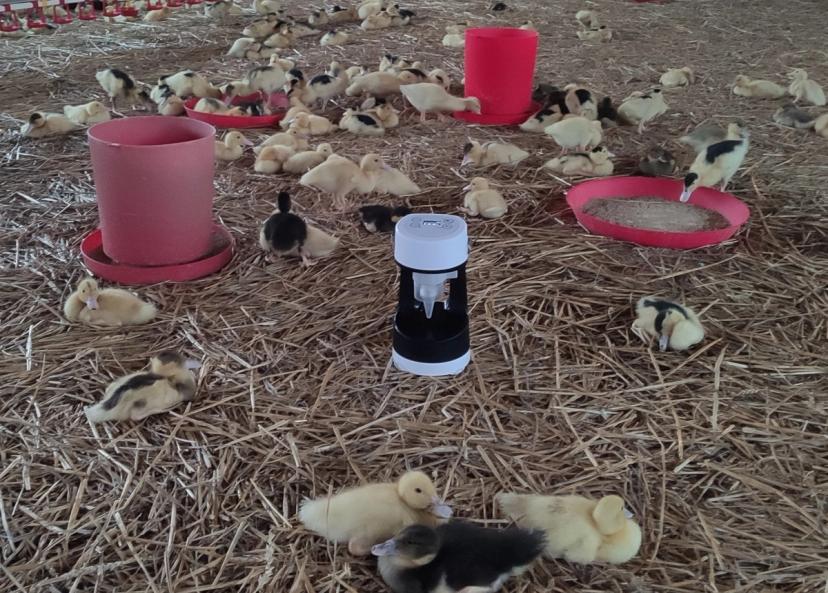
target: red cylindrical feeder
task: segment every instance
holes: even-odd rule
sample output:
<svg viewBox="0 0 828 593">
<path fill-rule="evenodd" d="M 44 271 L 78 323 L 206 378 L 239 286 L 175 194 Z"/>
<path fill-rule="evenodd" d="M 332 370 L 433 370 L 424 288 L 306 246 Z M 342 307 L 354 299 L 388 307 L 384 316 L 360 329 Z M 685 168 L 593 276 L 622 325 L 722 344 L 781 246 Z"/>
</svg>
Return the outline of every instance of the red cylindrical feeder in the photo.
<svg viewBox="0 0 828 593">
<path fill-rule="evenodd" d="M 187 118 L 167 118 L 160 115 L 119 119 L 94 125 L 88 132 L 104 252 L 114 262 L 137 266 L 161 266 L 193 261 L 205 255 L 210 248 L 214 225 L 212 221 L 214 154 L 215 129 L 208 124 Z"/>
<path fill-rule="evenodd" d="M 466 30 L 465 53 L 465 97 L 478 97 L 481 103 L 481 115 L 466 112 L 456 115 L 466 121 L 494 125 L 512 125 L 522 123 L 539 108 L 531 99 L 538 42 L 538 35 L 536 31 L 513 28 L 475 28 Z"/>
</svg>

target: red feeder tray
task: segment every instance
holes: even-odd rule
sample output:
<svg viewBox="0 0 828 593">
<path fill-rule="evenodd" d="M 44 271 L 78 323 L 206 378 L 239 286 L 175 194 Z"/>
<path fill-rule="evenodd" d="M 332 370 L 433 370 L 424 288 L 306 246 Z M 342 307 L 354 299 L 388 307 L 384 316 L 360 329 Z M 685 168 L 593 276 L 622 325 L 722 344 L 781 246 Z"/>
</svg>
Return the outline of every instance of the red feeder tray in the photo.
<svg viewBox="0 0 828 593">
<path fill-rule="evenodd" d="M 203 3 L 203 0 L 186 0 L 187 4 L 191 6 L 201 4 Z"/>
<path fill-rule="evenodd" d="M 734 196 L 711 188 L 701 187 L 693 192 L 690 203 L 717 212 L 727 219 L 730 225 L 722 229 L 689 232 L 663 231 L 631 227 L 591 216 L 582 210 L 593 198 L 632 198 L 644 196 L 658 196 L 666 200 L 678 201 L 683 188 L 682 181 L 669 178 L 635 177 L 618 176 L 587 181 L 577 184 L 568 190 L 566 199 L 580 224 L 593 233 L 646 246 L 661 247 L 675 249 L 691 249 L 720 243 L 732 237 L 749 218 L 749 210 L 746 204 Z"/>
<path fill-rule="evenodd" d="M 47 28 L 47 24 L 44 16 L 41 10 L 31 11 L 27 17 L 27 28 L 32 29 L 42 29 Z"/>
<path fill-rule="evenodd" d="M 81 2 L 83 3 L 77 5 L 77 13 L 79 19 L 87 21 L 96 20 L 97 16 L 93 4 L 88 4 L 85 2 Z"/>
<path fill-rule="evenodd" d="M 70 24 L 73 20 L 71 14 L 67 8 L 64 1 L 62 0 L 59 5 L 61 9 L 65 10 L 65 16 L 58 15 L 57 10 L 59 6 L 54 6 L 52 17 L 52 21 L 57 24 Z"/>
<path fill-rule="evenodd" d="M 134 7 L 121 7 L 121 14 L 126 17 L 134 18 L 139 15 L 138 9 Z"/>
<path fill-rule="evenodd" d="M 0 19 L 0 32 L 9 33 L 17 31 L 21 29 L 17 15 L 13 10 L 12 12 L 10 5 L 5 5 L 6 13 Z"/>
<path fill-rule="evenodd" d="M 200 98 L 192 97 L 185 102 L 185 110 L 189 117 L 212 125 L 217 128 L 226 129 L 264 128 L 276 126 L 283 118 L 287 111 L 265 116 L 239 116 L 212 114 L 205 113 L 193 110 Z M 284 93 L 272 93 L 269 98 L 269 106 L 276 108 L 286 110 L 289 105 L 289 100 Z M 236 97 L 231 100 L 231 105 L 237 105 L 254 101 L 258 98 L 258 94 Z"/>
<path fill-rule="evenodd" d="M 184 0 L 168 0 L 166 5 L 170 8 L 176 8 L 180 7 L 184 5 Z"/>
<path fill-rule="evenodd" d="M 195 261 L 179 264 L 160 266 L 136 266 L 117 263 L 106 256 L 103 250 L 101 229 L 97 229 L 84 238 L 81 244 L 81 253 L 87 268 L 96 275 L 110 281 L 130 285 L 144 285 L 168 281 L 173 282 L 184 282 L 204 277 L 216 272 L 225 266 L 232 258 L 234 245 L 232 237 L 224 227 L 215 224 L 211 241 L 211 246 L 207 254 Z"/>
</svg>

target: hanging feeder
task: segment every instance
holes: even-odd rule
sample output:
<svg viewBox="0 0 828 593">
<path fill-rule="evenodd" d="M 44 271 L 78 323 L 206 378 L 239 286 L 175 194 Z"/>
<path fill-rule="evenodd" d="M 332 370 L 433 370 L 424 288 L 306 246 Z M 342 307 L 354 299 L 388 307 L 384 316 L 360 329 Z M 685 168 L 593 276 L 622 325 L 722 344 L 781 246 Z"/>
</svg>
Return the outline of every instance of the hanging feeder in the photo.
<svg viewBox="0 0 828 593">
<path fill-rule="evenodd" d="M 42 10 L 36 2 L 32 2 L 33 8 L 28 12 L 26 24 L 28 29 L 44 29 L 48 26 Z"/>
<path fill-rule="evenodd" d="M 198 5 L 203 3 L 203 0 L 186 0 L 187 4 L 190 6 Z"/>
<path fill-rule="evenodd" d="M 121 12 L 123 16 L 133 18 L 138 17 L 139 13 L 138 9 L 134 5 L 133 0 L 126 0 L 121 8 Z"/>
<path fill-rule="evenodd" d="M 116 0 L 115 2 L 109 3 L 108 2 L 104 5 L 103 12 L 103 17 L 116 17 L 122 15 L 122 11 Z"/>
<path fill-rule="evenodd" d="M 159 10 L 163 8 L 164 6 L 161 0 L 158 0 L 158 2 L 154 3 L 151 2 L 151 0 L 147 0 L 147 2 L 146 7 L 147 11 Z"/>
<path fill-rule="evenodd" d="M 52 21 L 57 24 L 70 24 L 73 20 L 70 12 L 66 6 L 65 0 L 60 0 L 59 4 L 53 7 Z"/>
<path fill-rule="evenodd" d="M 77 14 L 79 19 L 87 21 L 96 20 L 97 16 L 93 4 L 84 1 L 77 5 Z"/>
<path fill-rule="evenodd" d="M 170 8 L 178 8 L 183 6 L 184 4 L 184 0 L 168 0 L 166 5 Z"/>
<path fill-rule="evenodd" d="M 7 4 L 5 7 L 5 11 L 0 18 L 0 32 L 9 33 L 19 31 L 21 28 L 16 12 L 11 10 L 11 6 Z"/>
</svg>

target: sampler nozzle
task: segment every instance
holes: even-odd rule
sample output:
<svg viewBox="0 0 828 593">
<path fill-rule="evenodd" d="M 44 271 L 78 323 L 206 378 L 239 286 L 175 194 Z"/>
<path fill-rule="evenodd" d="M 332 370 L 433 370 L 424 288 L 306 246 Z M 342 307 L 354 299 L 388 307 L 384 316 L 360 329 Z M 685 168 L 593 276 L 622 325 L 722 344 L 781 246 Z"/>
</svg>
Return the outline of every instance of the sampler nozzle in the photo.
<svg viewBox="0 0 828 593">
<path fill-rule="evenodd" d="M 442 294 L 445 281 L 457 278 L 457 271 L 445 273 L 438 273 L 434 274 L 413 272 L 414 293 L 414 297 L 423 304 L 424 310 L 427 318 L 431 319 L 433 312 L 434 305 Z"/>
</svg>

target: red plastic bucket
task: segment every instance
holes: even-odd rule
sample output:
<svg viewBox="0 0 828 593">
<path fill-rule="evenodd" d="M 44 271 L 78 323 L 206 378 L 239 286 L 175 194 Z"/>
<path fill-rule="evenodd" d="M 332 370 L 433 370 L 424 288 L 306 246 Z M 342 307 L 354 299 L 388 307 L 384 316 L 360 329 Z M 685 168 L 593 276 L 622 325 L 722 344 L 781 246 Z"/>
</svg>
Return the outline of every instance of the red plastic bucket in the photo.
<svg viewBox="0 0 828 593">
<path fill-rule="evenodd" d="M 538 32 L 514 28 L 474 28 L 466 30 L 465 45 L 465 97 L 478 97 L 481 103 L 481 115 L 465 112 L 457 116 L 467 121 L 504 125 L 523 123 L 535 111 L 531 98 L 538 42 Z"/>
<path fill-rule="evenodd" d="M 141 266 L 155 266 L 189 262 L 200 258 L 209 250 L 213 226 L 212 219 L 215 128 L 206 123 L 191 119 L 150 116 L 119 119 L 94 125 L 88 132 L 104 252 L 112 260 L 119 263 Z"/>
</svg>

